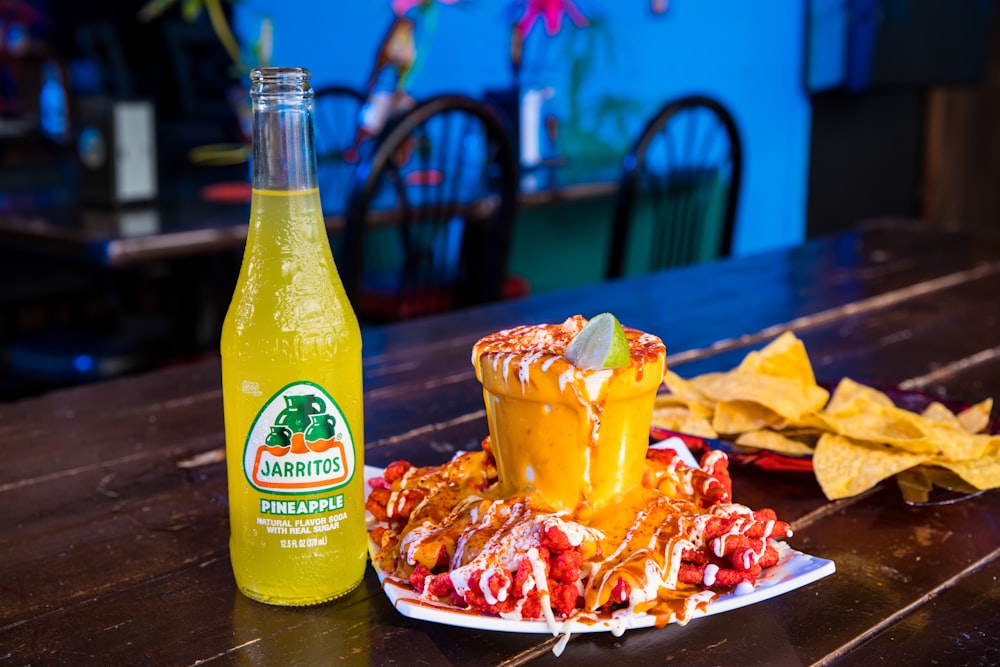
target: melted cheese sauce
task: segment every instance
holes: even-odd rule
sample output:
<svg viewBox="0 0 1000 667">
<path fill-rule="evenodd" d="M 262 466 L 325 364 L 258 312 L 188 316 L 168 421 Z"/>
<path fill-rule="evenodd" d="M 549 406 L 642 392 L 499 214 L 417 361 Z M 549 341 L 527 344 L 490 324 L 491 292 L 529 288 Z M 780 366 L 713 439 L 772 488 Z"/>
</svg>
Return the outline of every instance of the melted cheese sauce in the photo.
<svg viewBox="0 0 1000 667">
<path fill-rule="evenodd" d="M 390 547 L 376 556 L 377 566 L 404 581 L 418 564 L 433 570 L 442 549 L 450 555 L 446 569 L 455 592 L 463 597 L 475 586 L 491 605 L 517 598 L 518 604 L 499 615 L 518 620 L 529 591 L 537 591 L 542 616 L 557 633 L 559 626 L 549 598 L 546 558 L 539 554 L 545 532 L 555 526 L 583 556 L 577 588 L 584 604 L 572 618 L 576 620 L 596 619 L 608 603 L 619 580 L 627 581 L 630 592 L 627 600 L 610 600 L 623 605 L 613 615 L 641 613 L 657 616 L 659 626 L 674 621 L 685 622 L 714 598 L 713 586 L 719 566 L 707 565 L 700 585 L 683 584 L 678 577 L 685 551 L 710 550 L 722 557 L 727 539 L 738 535 L 754 515 L 748 507 L 732 503 L 718 503 L 702 509 L 700 493 L 682 491 L 706 486 L 707 468 L 691 469 L 675 460 L 668 467 L 647 460 L 643 484 L 618 498 L 615 504 L 584 518 L 554 507 L 536 492 L 504 498 L 499 482 L 480 489 L 491 463 L 488 451 L 460 455 L 444 466 L 409 470 L 393 496 L 415 487 L 426 494 Z M 733 520 L 730 529 L 708 540 L 705 530 L 712 519 Z M 521 582 L 517 592 L 512 574 L 526 558 L 532 574 Z M 747 549 L 743 556 L 747 569 L 764 553 Z M 765 522 L 765 544 L 776 522 Z M 422 595 L 431 599 L 427 577 Z"/>
<path fill-rule="evenodd" d="M 555 635 L 560 631 L 549 586 L 550 550 L 545 539 L 553 527 L 583 559 L 575 582 L 577 598 L 584 601 L 571 617 L 579 622 L 608 616 L 621 619 L 637 612 L 654 615 L 661 626 L 673 621 L 684 623 L 713 599 L 720 566 L 708 563 L 698 584 L 681 582 L 683 562 L 691 552 L 727 554 L 727 540 L 739 537 L 755 516 L 749 508 L 729 502 L 727 486 L 711 473 L 726 455 L 717 451 L 704 458 L 699 468 L 690 468 L 677 457 L 646 457 L 652 406 L 664 370 L 665 348 L 658 338 L 627 328 L 632 363 L 622 368 L 588 372 L 575 368 L 561 355 L 570 341 L 586 322 L 578 315 L 561 324 L 520 327 L 483 337 L 473 349 L 473 363 L 484 388 L 490 431 L 481 452 L 461 454 L 443 466 L 409 469 L 393 486 L 385 508 L 391 522 L 409 512 L 406 522 L 398 522 L 373 562 L 398 580 L 407 580 L 418 566 L 437 572 L 444 571 L 456 595 L 479 594 L 505 618 L 520 619 L 526 604 L 538 604 L 528 616 L 546 618 Z M 748 569 L 763 557 L 766 547 L 740 551 L 741 564 Z M 761 544 L 768 544 L 775 522 L 763 525 Z M 431 576 L 425 577 L 422 596 L 432 601 Z M 706 532 L 709 526 L 728 526 L 722 534 Z"/>
<path fill-rule="evenodd" d="M 665 348 L 658 337 L 632 329 L 625 329 L 630 349 L 630 364 L 620 368 L 589 371 L 578 369 L 562 356 L 568 344 L 587 322 L 577 315 L 558 325 L 530 325 L 498 332 L 481 339 L 473 348 L 472 360 L 483 386 L 494 453 L 504 496 L 537 492 L 555 507 L 580 514 L 595 511 L 641 484 L 643 465 L 654 399 L 665 368 Z"/>
</svg>

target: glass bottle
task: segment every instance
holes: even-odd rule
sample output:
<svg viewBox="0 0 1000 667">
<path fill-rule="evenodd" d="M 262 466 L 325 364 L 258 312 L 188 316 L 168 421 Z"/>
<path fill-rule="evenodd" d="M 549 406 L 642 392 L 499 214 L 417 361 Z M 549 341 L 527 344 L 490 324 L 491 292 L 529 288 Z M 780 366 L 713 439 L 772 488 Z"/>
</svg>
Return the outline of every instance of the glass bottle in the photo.
<svg viewBox="0 0 1000 667">
<path fill-rule="evenodd" d="M 320 204 L 312 124 L 313 93 L 308 70 L 296 68 L 264 68 L 251 72 L 252 134 L 252 202 L 246 248 L 235 292 L 224 322 L 221 339 L 222 372 L 231 531 L 231 559 L 237 586 L 249 598 L 272 604 L 301 605 L 321 603 L 344 595 L 360 583 L 365 566 L 367 538 L 364 523 L 362 374 L 360 328 L 334 264 Z"/>
</svg>

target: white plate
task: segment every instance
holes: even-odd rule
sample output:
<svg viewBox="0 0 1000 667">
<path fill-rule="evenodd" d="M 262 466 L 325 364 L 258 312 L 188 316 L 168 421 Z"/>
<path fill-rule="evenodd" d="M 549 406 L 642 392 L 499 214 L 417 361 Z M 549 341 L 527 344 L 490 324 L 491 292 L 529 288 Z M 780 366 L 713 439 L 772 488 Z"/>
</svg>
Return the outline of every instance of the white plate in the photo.
<svg viewBox="0 0 1000 667">
<path fill-rule="evenodd" d="M 810 584 L 835 572 L 835 562 L 801 553 L 778 541 L 779 563 L 765 571 L 751 590 L 727 593 L 712 600 L 704 611 L 693 614 L 692 618 L 717 614 L 753 604 L 778 596 Z M 375 568 L 383 589 L 391 603 L 403 615 L 412 618 L 465 628 L 510 632 L 553 634 L 555 630 L 544 620 L 512 620 L 479 614 L 471 611 L 422 599 L 405 583 L 389 577 L 381 569 Z M 604 617 L 596 619 L 557 621 L 558 634 L 571 633 L 613 632 L 618 635 L 628 629 L 652 627 L 656 622 L 656 616 L 645 615 L 621 614 L 614 617 Z M 383 469 L 365 465 L 366 490 L 368 480 L 383 475 Z M 377 547 L 369 541 L 370 552 L 374 555 Z M 671 443 L 672 448 L 676 449 L 676 443 Z"/>
</svg>

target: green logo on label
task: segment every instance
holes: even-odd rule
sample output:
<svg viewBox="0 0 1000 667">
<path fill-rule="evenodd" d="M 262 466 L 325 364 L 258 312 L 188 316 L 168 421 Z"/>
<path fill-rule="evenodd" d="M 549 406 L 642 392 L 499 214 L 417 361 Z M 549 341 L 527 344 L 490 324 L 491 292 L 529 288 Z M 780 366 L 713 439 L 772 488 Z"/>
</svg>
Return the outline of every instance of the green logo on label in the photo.
<svg viewBox="0 0 1000 667">
<path fill-rule="evenodd" d="M 353 438 L 346 420 L 338 405 L 320 386 L 307 382 L 298 382 L 286 386 L 265 403 L 250 429 L 245 448 L 243 466 L 248 481 L 255 489 L 275 493 L 313 493 L 342 487 L 352 479 L 356 467 Z"/>
</svg>

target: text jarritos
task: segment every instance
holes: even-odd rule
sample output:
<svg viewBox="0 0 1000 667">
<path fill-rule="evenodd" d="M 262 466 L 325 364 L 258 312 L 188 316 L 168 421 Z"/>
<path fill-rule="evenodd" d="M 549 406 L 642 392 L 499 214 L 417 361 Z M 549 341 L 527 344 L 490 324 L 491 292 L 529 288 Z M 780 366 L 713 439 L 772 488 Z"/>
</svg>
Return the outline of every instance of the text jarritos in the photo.
<svg viewBox="0 0 1000 667">
<path fill-rule="evenodd" d="M 350 480 L 355 470 L 354 451 L 349 428 L 338 406 L 322 388 L 310 383 L 300 382 L 285 387 L 269 400 L 258 416 L 249 434 L 244 459 L 244 468 L 250 483 L 259 490 L 281 493 L 315 492 L 338 488 Z"/>
</svg>

